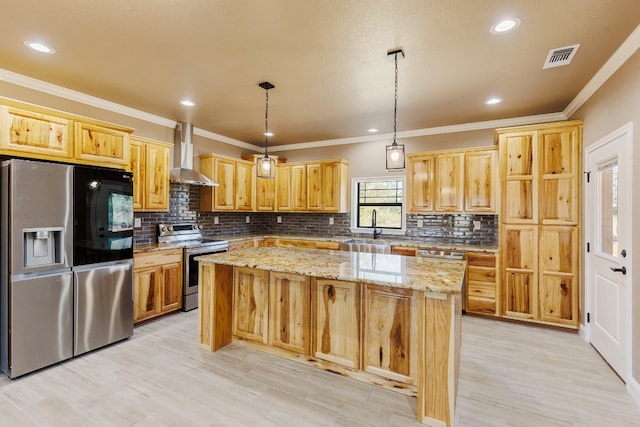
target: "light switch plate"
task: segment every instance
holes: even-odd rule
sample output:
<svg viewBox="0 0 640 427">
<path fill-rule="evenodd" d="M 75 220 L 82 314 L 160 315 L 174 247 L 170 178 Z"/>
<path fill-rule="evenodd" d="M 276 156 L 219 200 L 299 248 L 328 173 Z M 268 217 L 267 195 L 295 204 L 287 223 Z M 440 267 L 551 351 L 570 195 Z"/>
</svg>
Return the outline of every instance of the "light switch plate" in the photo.
<svg viewBox="0 0 640 427">
<path fill-rule="evenodd" d="M 246 222 L 247 224 L 250 223 L 250 216 L 246 216 Z"/>
<path fill-rule="evenodd" d="M 140 228 L 141 226 L 141 218 L 134 218 L 134 228 Z"/>
<path fill-rule="evenodd" d="M 418 219 L 417 222 L 417 227 L 423 227 L 424 225 L 424 221 L 422 219 Z"/>
<path fill-rule="evenodd" d="M 478 220 L 474 220 L 473 223 L 473 230 L 479 230 L 481 227 L 481 222 Z"/>
<path fill-rule="evenodd" d="M 219 223 L 219 217 L 215 216 L 213 219 L 214 223 L 214 225 L 218 225 Z"/>
<path fill-rule="evenodd" d="M 282 223 L 282 218 L 281 216 L 277 216 L 277 223 L 280 223 L 278 224 Z"/>
<path fill-rule="evenodd" d="M 331 217 L 329 219 L 329 225 L 334 225 L 334 219 L 335 218 Z"/>
</svg>

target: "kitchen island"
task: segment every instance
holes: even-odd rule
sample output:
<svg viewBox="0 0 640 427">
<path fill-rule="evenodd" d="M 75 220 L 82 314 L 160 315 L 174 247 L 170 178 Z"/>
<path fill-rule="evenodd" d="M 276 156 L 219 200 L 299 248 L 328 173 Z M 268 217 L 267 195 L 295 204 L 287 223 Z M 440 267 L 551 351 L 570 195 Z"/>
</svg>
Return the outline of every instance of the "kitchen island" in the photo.
<svg viewBox="0 0 640 427">
<path fill-rule="evenodd" d="M 436 426 L 453 426 L 454 419 L 460 347 L 461 305 L 460 293 L 465 271 L 465 262 L 380 254 L 296 248 L 260 247 L 197 257 L 200 264 L 199 344 L 213 352 L 234 341 L 346 376 L 417 397 L 417 419 L 424 424 Z"/>
</svg>

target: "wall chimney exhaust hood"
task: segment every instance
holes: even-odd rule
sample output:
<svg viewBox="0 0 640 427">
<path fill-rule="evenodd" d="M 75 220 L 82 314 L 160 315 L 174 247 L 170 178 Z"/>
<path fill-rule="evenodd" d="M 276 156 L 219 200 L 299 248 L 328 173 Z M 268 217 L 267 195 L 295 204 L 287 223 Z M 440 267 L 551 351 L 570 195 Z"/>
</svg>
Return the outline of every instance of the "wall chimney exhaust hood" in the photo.
<svg viewBox="0 0 640 427">
<path fill-rule="evenodd" d="M 174 146 L 174 167 L 170 171 L 170 182 L 192 184 L 206 186 L 219 186 L 219 184 L 211 180 L 193 169 L 193 145 L 192 143 L 193 129 L 192 123 L 178 122 L 175 129 Z"/>
</svg>

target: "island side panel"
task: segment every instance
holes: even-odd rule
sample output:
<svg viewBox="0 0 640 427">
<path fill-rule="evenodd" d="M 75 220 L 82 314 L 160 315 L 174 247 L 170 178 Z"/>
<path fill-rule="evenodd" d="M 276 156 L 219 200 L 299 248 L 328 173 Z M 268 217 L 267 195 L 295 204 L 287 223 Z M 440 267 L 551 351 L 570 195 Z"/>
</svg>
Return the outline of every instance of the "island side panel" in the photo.
<svg viewBox="0 0 640 427">
<path fill-rule="evenodd" d="M 232 305 L 233 283 L 233 266 L 217 264 L 205 262 L 199 262 L 199 334 L 200 346 L 215 351 L 230 343 L 232 339 Z"/>
<path fill-rule="evenodd" d="M 437 427 L 454 426 L 455 418 L 455 407 L 459 367 L 461 332 L 461 303 L 459 294 L 446 294 L 425 292 L 419 301 L 418 307 L 419 315 L 419 357 L 421 361 L 419 376 L 417 409 L 418 421 L 426 425 Z"/>
</svg>

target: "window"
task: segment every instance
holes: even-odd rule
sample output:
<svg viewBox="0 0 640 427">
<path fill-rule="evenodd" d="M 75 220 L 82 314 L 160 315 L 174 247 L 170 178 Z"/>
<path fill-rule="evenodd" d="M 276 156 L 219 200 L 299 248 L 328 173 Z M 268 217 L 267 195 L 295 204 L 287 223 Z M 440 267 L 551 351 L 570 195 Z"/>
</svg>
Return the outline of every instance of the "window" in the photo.
<svg viewBox="0 0 640 427">
<path fill-rule="evenodd" d="M 373 232 L 373 211 L 376 211 L 376 228 L 384 231 L 388 234 L 404 234 L 405 230 L 404 211 L 404 178 L 400 177 L 386 178 L 357 178 L 353 180 L 352 199 L 352 232 Z"/>
</svg>

